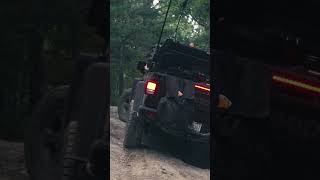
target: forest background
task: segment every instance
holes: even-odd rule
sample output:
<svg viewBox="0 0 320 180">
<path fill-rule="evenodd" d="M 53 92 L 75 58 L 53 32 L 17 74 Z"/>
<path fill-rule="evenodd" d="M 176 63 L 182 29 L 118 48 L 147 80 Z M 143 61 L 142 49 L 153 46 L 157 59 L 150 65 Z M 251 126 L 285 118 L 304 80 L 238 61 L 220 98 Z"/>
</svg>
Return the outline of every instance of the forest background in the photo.
<svg viewBox="0 0 320 180">
<path fill-rule="evenodd" d="M 107 14 L 98 14 L 89 11 L 92 6 L 91 1 L 83 0 L 49 0 L 45 1 L 37 0 L 20 1 L 13 0 L 0 2 L 0 20 L 2 24 L 0 31 L 0 52 L 1 56 L 0 65 L 0 79 L 2 86 L 0 86 L 0 137 L 6 139 L 23 140 L 24 128 L 30 120 L 32 112 L 36 104 L 47 91 L 55 87 L 68 84 L 72 77 L 75 59 L 82 53 L 94 56 L 103 54 L 105 50 L 105 44 L 100 34 L 108 32 L 105 28 L 97 28 L 95 21 L 101 18 L 108 18 Z M 110 63 L 111 105 L 116 105 L 119 97 L 125 88 L 130 88 L 134 77 L 142 76 L 135 69 L 137 61 L 144 60 L 151 48 L 157 43 L 168 5 L 170 0 L 110 0 Z M 169 13 L 162 40 L 173 37 L 178 21 L 178 17 L 182 15 L 177 34 L 177 40 L 184 44 L 195 43 L 197 47 L 207 51 L 209 47 L 209 11 L 210 7 L 209 0 L 188 0 L 185 9 L 181 11 L 185 0 L 173 0 Z"/>
</svg>

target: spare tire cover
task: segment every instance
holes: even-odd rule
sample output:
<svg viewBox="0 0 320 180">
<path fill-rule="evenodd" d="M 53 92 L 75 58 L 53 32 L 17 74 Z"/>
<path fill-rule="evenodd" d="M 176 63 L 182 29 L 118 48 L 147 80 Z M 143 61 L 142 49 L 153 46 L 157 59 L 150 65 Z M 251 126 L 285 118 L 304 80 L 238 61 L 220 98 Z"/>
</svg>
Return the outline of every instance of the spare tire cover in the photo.
<svg viewBox="0 0 320 180">
<path fill-rule="evenodd" d="M 193 101 L 188 99 L 178 98 L 162 97 L 158 106 L 159 121 L 160 121 L 162 125 L 169 127 L 175 128 L 178 130 L 183 130 L 187 129 L 187 126 L 193 121 L 194 115 L 194 108 Z"/>
</svg>

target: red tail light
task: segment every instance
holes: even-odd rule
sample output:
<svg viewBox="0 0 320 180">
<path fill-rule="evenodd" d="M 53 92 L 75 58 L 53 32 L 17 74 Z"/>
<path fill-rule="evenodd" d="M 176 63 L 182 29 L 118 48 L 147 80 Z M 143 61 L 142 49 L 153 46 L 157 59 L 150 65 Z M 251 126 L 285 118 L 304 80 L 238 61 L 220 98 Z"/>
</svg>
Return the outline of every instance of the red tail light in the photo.
<svg viewBox="0 0 320 180">
<path fill-rule="evenodd" d="M 200 83 L 196 83 L 195 86 L 195 88 L 201 91 L 203 91 L 209 93 L 210 91 L 210 84 Z"/>
<path fill-rule="evenodd" d="M 272 79 L 274 84 L 283 88 L 293 90 L 298 92 L 307 94 L 312 95 L 320 96 L 320 84 L 317 82 L 300 77 L 297 75 L 292 74 L 284 72 L 273 72 L 273 74 Z"/>
<path fill-rule="evenodd" d="M 145 94 L 151 95 L 155 95 L 156 94 L 159 87 L 158 88 L 158 84 L 157 82 L 153 80 L 150 80 L 146 82 L 145 90 Z"/>
</svg>

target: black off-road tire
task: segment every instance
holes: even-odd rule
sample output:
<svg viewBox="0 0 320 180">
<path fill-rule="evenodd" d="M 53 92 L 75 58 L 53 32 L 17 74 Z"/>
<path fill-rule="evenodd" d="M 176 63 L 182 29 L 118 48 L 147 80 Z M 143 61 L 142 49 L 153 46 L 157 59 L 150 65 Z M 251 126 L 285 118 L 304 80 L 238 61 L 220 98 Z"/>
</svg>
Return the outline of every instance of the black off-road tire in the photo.
<svg viewBox="0 0 320 180">
<path fill-rule="evenodd" d="M 119 99 L 118 106 L 118 111 L 119 119 L 124 122 L 127 122 L 129 118 L 130 112 L 130 104 L 132 97 L 132 88 L 131 88 L 124 90 L 124 91 L 120 97 Z"/>
<path fill-rule="evenodd" d="M 29 173 L 30 179 L 35 180 L 41 180 L 45 179 L 50 180 L 55 180 L 60 178 L 62 174 L 62 148 L 64 132 L 63 127 L 63 118 L 65 106 L 65 100 L 68 92 L 70 88 L 69 86 L 62 86 L 53 89 L 47 93 L 37 105 L 34 112 L 32 117 L 25 132 L 24 148 L 24 152 L 26 161 L 26 166 Z M 55 142 L 52 145 L 51 142 Z"/>
<path fill-rule="evenodd" d="M 76 121 L 72 121 L 68 126 L 66 129 L 65 136 L 64 152 L 63 167 L 63 176 L 62 180 L 105 180 L 106 178 L 106 171 L 102 172 L 104 173 L 103 175 L 101 172 L 97 173 L 101 175 L 91 175 L 95 173 L 90 173 L 91 171 L 87 165 L 87 159 L 83 159 L 82 163 L 81 164 L 81 159 L 73 159 L 78 156 L 77 155 L 77 148 L 82 148 L 78 146 L 81 139 L 79 139 L 79 123 Z M 108 154 L 107 152 L 103 154 Z"/>
<path fill-rule="evenodd" d="M 97 63 L 96 64 L 90 65 L 84 75 L 84 79 L 76 96 L 74 106 L 71 113 L 69 126 L 66 131 L 66 135 L 64 161 L 64 173 L 63 180 L 85 180 L 106 179 L 107 171 L 103 174 L 95 175 L 89 174 L 86 168 L 87 163 L 89 159 L 89 154 L 90 154 L 92 145 L 98 140 L 102 139 L 106 141 L 105 135 L 107 127 L 106 126 L 106 120 L 109 116 L 109 112 L 106 106 L 107 104 L 107 79 L 108 69 L 105 63 Z M 100 157 L 105 160 L 103 166 L 105 166 L 109 157 Z"/>
<path fill-rule="evenodd" d="M 210 160 L 207 158 L 210 157 L 210 146 L 209 142 L 208 144 L 196 142 L 191 142 L 189 143 L 190 145 L 190 155 L 186 157 L 186 161 L 190 164 L 195 165 L 193 166 L 199 167 L 205 169 L 209 169 L 210 167 Z"/>
<path fill-rule="evenodd" d="M 133 112 L 130 117 L 126 125 L 126 127 L 124 139 L 123 144 L 124 148 L 135 148 L 141 146 L 142 142 L 143 131 L 143 127 L 142 123 L 137 115 L 137 113 L 135 112 Z"/>
<path fill-rule="evenodd" d="M 67 180 L 75 178 L 75 177 L 77 173 L 75 167 L 74 169 L 76 161 L 70 158 L 70 157 L 74 156 L 75 148 L 76 148 L 75 145 L 77 143 L 78 123 L 79 122 L 73 121 L 72 122 L 71 121 L 66 129 L 65 136 L 64 152 L 63 167 L 63 180 Z"/>
<path fill-rule="evenodd" d="M 80 159 L 75 159 L 73 158 L 77 156 L 76 154 L 79 142 L 79 124 L 77 121 L 74 121 L 70 122 L 66 129 L 65 134 L 64 148 L 63 161 L 63 173 L 62 180 L 78 180 L 93 179 L 93 177 L 90 177 L 86 171 L 86 160 L 82 160 L 84 161 L 82 163 Z"/>
</svg>

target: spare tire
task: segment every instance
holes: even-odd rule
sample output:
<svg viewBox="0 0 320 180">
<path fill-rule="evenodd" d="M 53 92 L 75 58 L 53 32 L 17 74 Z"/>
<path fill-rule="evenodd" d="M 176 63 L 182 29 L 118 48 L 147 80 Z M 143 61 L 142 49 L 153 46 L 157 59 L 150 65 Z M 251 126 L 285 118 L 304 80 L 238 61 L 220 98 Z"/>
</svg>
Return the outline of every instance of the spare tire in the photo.
<svg viewBox="0 0 320 180">
<path fill-rule="evenodd" d="M 130 102 L 132 98 L 132 88 L 131 88 L 124 90 L 124 91 L 120 97 L 118 104 L 118 111 L 119 119 L 122 121 L 127 122 L 129 118 L 130 104 Z"/>
</svg>

